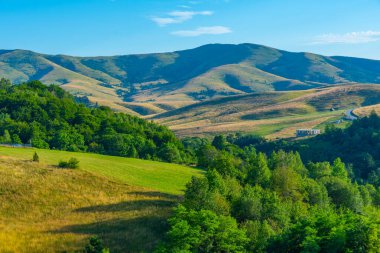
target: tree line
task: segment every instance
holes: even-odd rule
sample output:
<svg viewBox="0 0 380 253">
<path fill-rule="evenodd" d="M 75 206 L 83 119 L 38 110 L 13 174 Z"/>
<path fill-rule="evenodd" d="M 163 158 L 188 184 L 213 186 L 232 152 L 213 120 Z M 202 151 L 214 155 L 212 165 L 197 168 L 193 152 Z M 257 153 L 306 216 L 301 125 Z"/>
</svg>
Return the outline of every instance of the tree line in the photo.
<svg viewBox="0 0 380 253">
<path fill-rule="evenodd" d="M 81 152 L 91 152 L 110 155 L 174 162 L 179 163 L 187 161 L 188 157 L 182 144 L 168 128 L 127 114 L 113 112 L 107 107 L 100 106 L 95 108 L 89 108 L 82 104 L 76 102 L 74 97 L 59 87 L 54 85 L 47 86 L 38 81 L 33 81 L 14 86 L 7 79 L 0 79 L 0 143 L 31 144 L 33 147 Z"/>
</svg>

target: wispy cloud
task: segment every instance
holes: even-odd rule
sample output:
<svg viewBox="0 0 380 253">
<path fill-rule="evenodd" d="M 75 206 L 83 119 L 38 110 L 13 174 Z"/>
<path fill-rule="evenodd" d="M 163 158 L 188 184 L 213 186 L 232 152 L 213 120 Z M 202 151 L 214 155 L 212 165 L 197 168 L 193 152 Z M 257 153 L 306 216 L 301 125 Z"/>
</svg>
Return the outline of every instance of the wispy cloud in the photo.
<svg viewBox="0 0 380 253">
<path fill-rule="evenodd" d="M 209 16 L 213 14 L 213 12 L 211 11 L 174 11 L 169 13 L 168 13 L 166 17 L 153 17 L 152 19 L 157 25 L 161 26 L 165 26 L 171 24 L 175 24 L 182 23 L 191 19 L 195 16 Z"/>
<path fill-rule="evenodd" d="M 207 27 L 200 27 L 196 29 L 192 30 L 185 30 L 175 31 L 171 33 L 174 35 L 184 37 L 195 37 L 203 35 L 217 35 L 230 33 L 233 31 L 229 28 L 224 26 L 211 26 Z"/>
<path fill-rule="evenodd" d="M 356 44 L 373 42 L 378 41 L 380 40 L 380 32 L 378 31 L 362 31 L 360 32 L 353 32 L 342 34 L 334 34 L 332 33 L 320 35 L 316 37 L 312 43 L 313 44 Z"/>
</svg>

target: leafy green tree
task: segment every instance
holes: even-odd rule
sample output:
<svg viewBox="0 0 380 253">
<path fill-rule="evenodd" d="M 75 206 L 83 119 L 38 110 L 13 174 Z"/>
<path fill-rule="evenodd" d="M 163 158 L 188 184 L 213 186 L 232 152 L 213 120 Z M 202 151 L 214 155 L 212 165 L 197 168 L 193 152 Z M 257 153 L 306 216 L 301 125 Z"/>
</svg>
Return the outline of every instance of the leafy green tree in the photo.
<svg viewBox="0 0 380 253">
<path fill-rule="evenodd" d="M 213 146 L 219 150 L 222 150 L 226 148 L 227 146 L 227 141 L 225 136 L 223 135 L 219 135 L 215 136 L 212 142 L 212 146 Z"/>
<path fill-rule="evenodd" d="M 253 185 L 257 184 L 263 187 L 268 187 L 270 186 L 271 178 L 271 172 L 267 164 L 267 161 L 265 156 L 263 153 L 259 153 L 253 160 L 247 174 L 247 178 L 246 179 L 249 184 Z"/>
<path fill-rule="evenodd" d="M 198 166 L 203 168 L 207 168 L 212 164 L 213 164 L 217 157 L 219 153 L 217 149 L 215 147 L 208 144 L 206 144 L 199 149 L 197 153 L 198 162 Z"/>
<path fill-rule="evenodd" d="M 17 134 L 13 134 L 12 137 L 12 143 L 15 144 L 22 144 L 22 142 L 20 138 Z"/>
<path fill-rule="evenodd" d="M 272 176 L 273 180 L 272 181 L 272 187 L 280 197 L 281 196 L 286 199 L 299 200 L 303 199 L 303 193 L 302 195 L 303 190 L 302 177 L 289 167 L 278 167 L 273 171 Z"/>
<path fill-rule="evenodd" d="M 316 205 L 322 207 L 327 207 L 329 204 L 329 199 L 327 190 L 325 186 L 321 183 L 309 178 L 305 178 L 307 179 L 303 179 L 303 183 L 305 191 L 304 195 L 304 199 L 311 205 Z"/>
<path fill-rule="evenodd" d="M 188 210 L 184 207 L 180 205 L 175 210 L 175 215 L 169 219 L 170 228 L 167 234 L 166 240 L 164 244 L 160 246 L 157 252 L 205 252 L 246 252 L 245 248 L 248 241 L 244 230 L 238 228 L 236 221 L 232 218 L 227 216 L 219 216 L 211 211 L 205 210 L 196 211 L 192 210 Z"/>
<path fill-rule="evenodd" d="M 338 207 L 344 207 L 356 212 L 362 212 L 363 205 L 363 201 L 361 197 L 360 191 L 359 191 L 357 186 L 351 184 L 345 180 L 335 177 L 330 177 L 324 181 L 324 186 L 325 184 L 329 196 L 334 204 Z"/>
<path fill-rule="evenodd" d="M 262 222 L 256 220 L 256 221 L 249 220 L 249 221 L 244 224 L 244 227 L 247 231 L 247 237 L 249 238 L 250 242 L 248 248 L 248 252 L 250 252 L 265 253 L 268 246 L 269 246 L 270 242 L 275 235 L 276 233 L 266 220 Z"/>
<path fill-rule="evenodd" d="M 268 252 L 378 252 L 379 246 L 378 225 L 370 222 L 368 218 L 348 212 L 339 214 L 331 210 L 315 210 L 310 216 L 302 218 L 300 221 L 278 236 L 268 248 Z"/>
<path fill-rule="evenodd" d="M 3 136 L 0 139 L 1 142 L 5 144 L 11 144 L 12 142 L 11 136 L 8 130 L 4 130 Z"/>
<path fill-rule="evenodd" d="M 332 170 L 331 166 L 329 162 L 320 162 L 316 163 L 309 163 L 307 167 L 310 177 L 314 179 L 320 179 L 324 177 L 330 176 L 332 174 Z"/>
<path fill-rule="evenodd" d="M 333 163 L 332 170 L 332 175 L 338 177 L 342 179 L 348 179 L 348 173 L 346 169 L 345 164 L 342 162 L 340 158 L 336 158 Z"/>
<path fill-rule="evenodd" d="M 177 163 L 181 162 L 181 157 L 180 153 L 178 149 L 175 145 L 170 143 L 166 143 L 159 151 L 159 154 L 160 156 L 164 161 Z"/>
<path fill-rule="evenodd" d="M 227 187 L 222 177 L 214 170 L 210 170 L 207 174 L 207 178 L 201 178 L 193 177 L 191 181 L 187 186 L 185 193 L 185 197 L 184 206 L 196 210 L 210 210 L 218 214 L 228 215 L 230 212 L 230 204 L 226 198 L 227 194 Z"/>
</svg>

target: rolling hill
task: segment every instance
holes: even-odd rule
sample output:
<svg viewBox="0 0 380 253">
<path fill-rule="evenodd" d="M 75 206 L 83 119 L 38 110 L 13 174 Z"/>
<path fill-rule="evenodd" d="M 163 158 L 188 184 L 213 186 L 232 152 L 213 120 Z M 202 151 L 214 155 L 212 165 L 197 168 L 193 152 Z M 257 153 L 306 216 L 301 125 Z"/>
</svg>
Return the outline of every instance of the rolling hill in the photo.
<svg viewBox="0 0 380 253">
<path fill-rule="evenodd" d="M 103 239 L 112 252 L 150 252 L 162 237 L 166 228 L 166 219 L 170 214 L 171 207 L 179 200 L 185 185 L 193 175 L 202 175 L 202 171 L 179 165 L 117 157 L 113 157 L 91 154 L 44 150 L 0 147 L 0 252 L 78 252 L 82 249 L 90 236 L 96 235 Z M 60 169 L 55 166 L 61 158 L 65 160 L 71 157 L 76 157 L 80 162 L 80 169 L 72 170 Z M 40 158 L 40 163 L 31 162 L 31 157 L 36 150 Z"/>
<path fill-rule="evenodd" d="M 221 44 L 211 44 L 193 49 L 168 53 L 103 57 L 77 57 L 62 55 L 48 55 L 22 50 L 0 50 L 0 75 L 17 83 L 35 79 L 48 83 L 58 84 L 76 95 L 88 97 L 91 102 L 107 105 L 117 110 L 142 115 L 150 115 L 165 112 L 198 102 L 214 98 L 249 94 L 257 92 L 299 90 L 317 88 L 346 83 L 380 83 L 380 61 L 345 57 L 329 57 L 308 53 L 294 53 L 254 44 L 225 45 Z"/>
<path fill-rule="evenodd" d="M 309 128 L 319 126 L 323 124 L 342 117 L 344 112 L 348 109 L 356 108 L 373 105 L 380 103 L 380 86 L 376 85 L 362 85 L 347 85 L 297 91 L 277 91 L 249 94 L 215 99 L 191 105 L 161 114 L 155 115 L 153 119 L 162 124 L 167 125 L 180 136 L 204 136 L 230 132 L 246 132 L 259 134 L 270 138 L 285 137 L 293 137 L 297 128 Z"/>
</svg>

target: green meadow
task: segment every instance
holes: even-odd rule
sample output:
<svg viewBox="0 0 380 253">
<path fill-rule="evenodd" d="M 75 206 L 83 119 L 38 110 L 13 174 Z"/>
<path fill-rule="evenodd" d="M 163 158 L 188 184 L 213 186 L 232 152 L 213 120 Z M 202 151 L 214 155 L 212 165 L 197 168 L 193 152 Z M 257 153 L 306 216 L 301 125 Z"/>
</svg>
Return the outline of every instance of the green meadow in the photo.
<svg viewBox="0 0 380 253">
<path fill-rule="evenodd" d="M 83 249 L 89 237 L 96 235 L 100 237 L 112 252 L 151 252 L 158 242 L 162 238 L 167 227 L 166 221 L 172 207 L 181 200 L 182 191 L 192 175 L 199 176 L 203 175 L 201 170 L 179 165 L 135 159 L 80 153 L 75 153 L 58 151 L 0 147 L 0 252 L 77 252 Z M 77 158 L 80 162 L 79 169 L 61 169 L 56 166 L 60 160 L 67 160 L 72 157 Z M 34 152 L 38 152 L 40 163 L 31 162 Z"/>
</svg>

